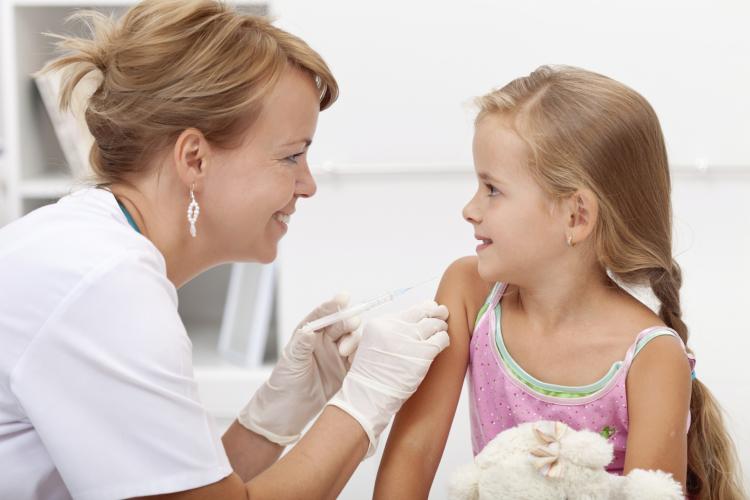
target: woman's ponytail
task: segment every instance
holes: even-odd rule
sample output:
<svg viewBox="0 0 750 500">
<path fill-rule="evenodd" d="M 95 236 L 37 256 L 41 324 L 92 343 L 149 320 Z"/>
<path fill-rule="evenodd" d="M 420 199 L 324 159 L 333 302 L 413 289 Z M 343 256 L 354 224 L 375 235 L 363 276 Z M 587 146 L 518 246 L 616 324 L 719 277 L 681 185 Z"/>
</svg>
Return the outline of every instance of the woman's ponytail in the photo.
<svg viewBox="0 0 750 500">
<path fill-rule="evenodd" d="M 82 80 L 93 72 L 98 72 L 100 78 L 99 87 L 106 74 L 109 63 L 109 54 L 114 41 L 116 26 L 115 20 L 100 12 L 94 11 L 81 11 L 69 17 L 67 21 L 79 21 L 85 24 L 92 34 L 92 38 L 67 37 L 54 34 L 47 34 L 59 40 L 56 44 L 57 49 L 66 52 L 65 55 L 48 63 L 39 73 L 54 71 L 63 71 L 63 76 L 59 102 L 61 110 L 66 110 L 70 108 L 76 88 Z"/>
</svg>

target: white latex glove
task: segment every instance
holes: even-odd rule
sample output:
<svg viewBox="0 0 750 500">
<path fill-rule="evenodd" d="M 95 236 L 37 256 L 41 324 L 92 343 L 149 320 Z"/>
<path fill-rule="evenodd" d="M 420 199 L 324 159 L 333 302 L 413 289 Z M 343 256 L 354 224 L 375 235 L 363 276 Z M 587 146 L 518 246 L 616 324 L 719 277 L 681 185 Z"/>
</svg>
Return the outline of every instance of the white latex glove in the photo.
<svg viewBox="0 0 750 500">
<path fill-rule="evenodd" d="M 329 403 L 347 412 L 362 425 L 370 441 L 367 458 L 375 452 L 380 434 L 403 403 L 414 393 L 426 374 L 433 360 L 449 343 L 447 328 L 448 309 L 433 302 L 426 302 L 396 316 L 372 320 L 365 325 L 363 335 L 349 372 L 345 378 L 341 389 Z"/>
<path fill-rule="evenodd" d="M 331 396 L 338 391 L 351 364 L 349 360 L 356 349 L 360 336 L 356 331 L 361 322 L 359 317 L 349 318 L 314 332 L 303 330 L 303 326 L 312 321 L 345 308 L 349 300 L 348 294 L 338 294 L 332 299 L 320 305 L 299 324 L 268 379 L 256 392 L 237 418 L 241 425 L 277 444 L 287 445 L 296 441 L 304 428 L 322 409 Z"/>
</svg>

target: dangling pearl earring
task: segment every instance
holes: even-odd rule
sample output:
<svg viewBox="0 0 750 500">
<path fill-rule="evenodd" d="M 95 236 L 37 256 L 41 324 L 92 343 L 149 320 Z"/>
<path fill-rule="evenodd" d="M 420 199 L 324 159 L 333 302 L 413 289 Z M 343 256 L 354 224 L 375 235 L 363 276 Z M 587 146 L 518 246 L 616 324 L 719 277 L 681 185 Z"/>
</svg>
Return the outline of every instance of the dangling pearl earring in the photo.
<svg viewBox="0 0 750 500">
<path fill-rule="evenodd" d="M 199 205 L 196 200 L 194 194 L 194 183 L 190 189 L 190 195 L 191 201 L 188 207 L 187 212 L 187 218 L 190 224 L 190 233 L 193 238 L 197 236 L 195 224 L 198 218 L 200 213 L 200 209 Z"/>
</svg>

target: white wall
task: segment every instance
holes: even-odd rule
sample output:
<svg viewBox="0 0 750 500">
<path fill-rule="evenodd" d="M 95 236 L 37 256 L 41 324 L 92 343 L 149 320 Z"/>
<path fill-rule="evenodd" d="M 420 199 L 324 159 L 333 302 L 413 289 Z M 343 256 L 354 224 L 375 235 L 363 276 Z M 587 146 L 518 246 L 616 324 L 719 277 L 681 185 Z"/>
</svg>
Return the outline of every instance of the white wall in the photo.
<svg viewBox="0 0 750 500">
<path fill-rule="evenodd" d="M 317 161 L 347 164 L 380 162 L 469 164 L 470 115 L 464 106 L 470 99 L 529 71 L 541 64 L 560 63 L 576 65 L 601 72 L 629 84 L 645 95 L 660 114 L 674 164 L 691 165 L 701 158 L 710 164 L 729 165 L 750 164 L 750 101 L 747 90 L 750 86 L 750 32 L 745 28 L 750 15 L 750 3 L 739 0 L 600 1 L 593 0 L 505 2 L 474 0 L 457 2 L 414 0 L 409 1 L 385 0 L 377 2 L 278 0 L 272 9 L 284 24 L 297 31 L 325 57 L 341 84 L 341 101 L 322 117 L 314 151 Z"/>
<path fill-rule="evenodd" d="M 5 148 L 5 134 L 6 120 L 5 111 L 3 106 L 4 78 L 0 77 L 0 227 L 6 222 L 6 192 L 5 183 L 6 173 L 5 156 L 4 152 Z M 3 63 L 5 57 L 4 48 L 0 42 L 0 68 L 4 68 Z M 4 15 L 5 11 L 0 4 L 0 27 L 4 26 Z"/>
<path fill-rule="evenodd" d="M 460 211 L 474 187 L 471 169 L 472 110 L 467 104 L 470 99 L 546 63 L 568 63 L 599 71 L 633 86 L 653 104 L 662 121 L 674 170 L 675 253 L 684 270 L 682 301 L 698 363 L 696 372 L 723 404 L 750 485 L 750 431 L 743 424 L 750 419 L 750 372 L 744 368 L 750 341 L 750 328 L 743 314 L 750 302 L 750 265 L 744 257 L 750 253 L 750 95 L 750 34 L 743 25 L 750 16 L 750 3 L 735 1 L 604 2 L 595 0 L 511 2 L 469 0 L 464 2 L 365 2 L 279 0 L 273 10 L 283 26 L 301 35 L 327 59 L 341 86 L 341 100 L 322 114 L 311 156 L 314 167 L 353 172 L 379 172 L 383 175 L 320 176 L 318 196 L 300 203 L 280 254 L 281 331 L 289 331 L 309 308 L 340 289 L 348 289 L 357 300 L 439 275 L 453 259 L 473 252 L 472 228 L 461 220 Z M 455 465 L 470 459 L 468 421 L 463 401 L 430 499 L 445 498 L 445 480 Z M 364 462 L 340 498 L 353 500 L 370 496 L 378 458 Z M 416 291 L 391 309 L 433 295 L 435 282 Z M 698 176 L 691 166 L 705 164 L 718 169 Z"/>
</svg>

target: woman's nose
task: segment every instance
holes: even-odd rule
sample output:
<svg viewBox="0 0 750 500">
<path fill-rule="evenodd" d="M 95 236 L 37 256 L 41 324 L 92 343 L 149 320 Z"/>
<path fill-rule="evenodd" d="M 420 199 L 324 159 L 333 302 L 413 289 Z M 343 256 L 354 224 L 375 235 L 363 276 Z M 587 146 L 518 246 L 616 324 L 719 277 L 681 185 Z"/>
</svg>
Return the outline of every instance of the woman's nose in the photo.
<svg viewBox="0 0 750 500">
<path fill-rule="evenodd" d="M 313 196 L 317 190 L 317 185 L 306 162 L 297 181 L 296 193 L 298 197 L 308 198 Z"/>
</svg>

